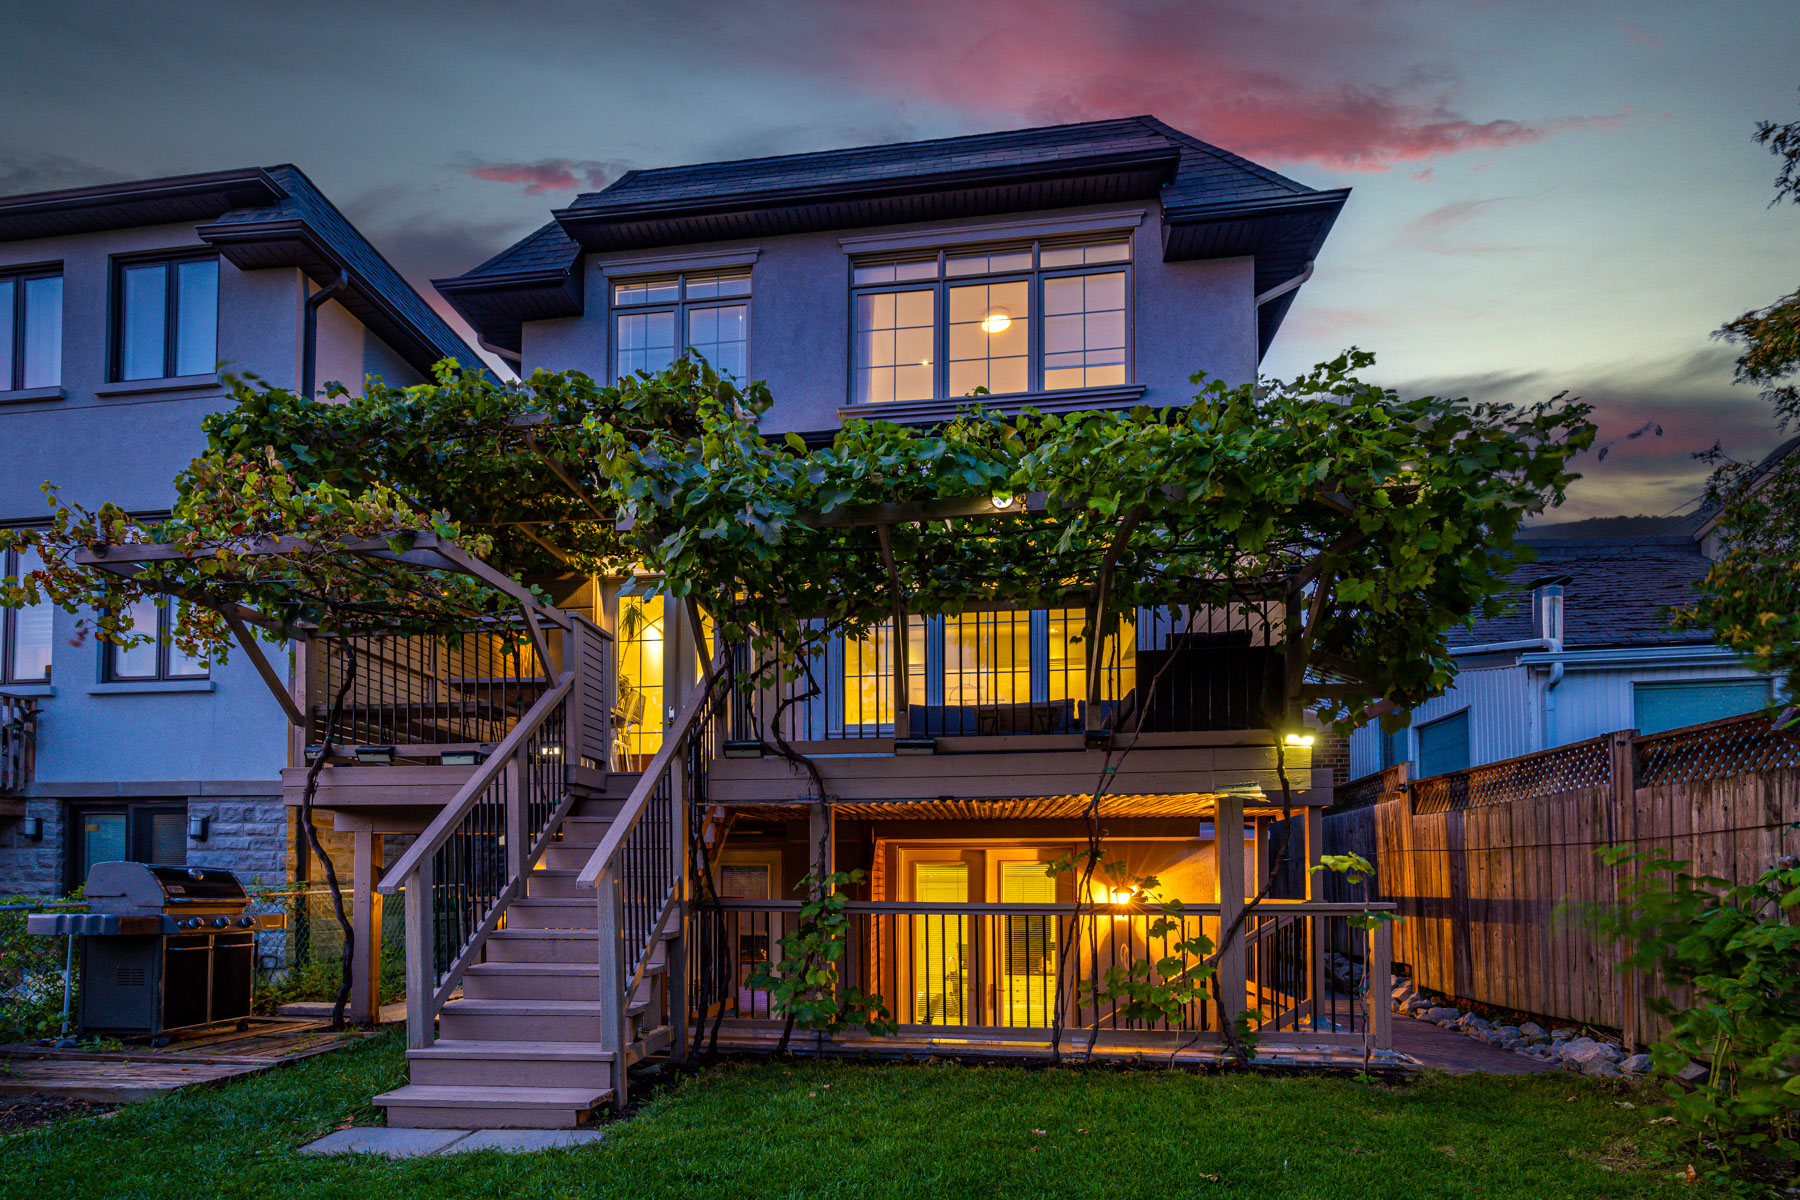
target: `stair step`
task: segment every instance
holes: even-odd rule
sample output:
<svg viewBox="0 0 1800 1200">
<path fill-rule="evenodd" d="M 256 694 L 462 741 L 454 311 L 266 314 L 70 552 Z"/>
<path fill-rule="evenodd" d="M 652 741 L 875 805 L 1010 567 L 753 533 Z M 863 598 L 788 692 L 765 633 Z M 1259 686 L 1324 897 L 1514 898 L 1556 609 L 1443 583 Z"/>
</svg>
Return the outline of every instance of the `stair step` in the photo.
<svg viewBox="0 0 1800 1200">
<path fill-rule="evenodd" d="M 511 930 L 552 929 L 595 930 L 598 924 L 598 907 L 596 899 L 576 897 L 534 897 L 513 901 L 506 909 L 506 927 Z"/>
<path fill-rule="evenodd" d="M 529 1078 L 535 1087 L 612 1089 L 612 1053 L 597 1043 L 540 1041 L 450 1041 L 438 1041 L 428 1048 L 408 1050 L 410 1082 L 428 1086 L 516 1086 L 521 1078 Z"/>
<path fill-rule="evenodd" d="M 556 869 L 552 868 L 539 868 L 526 874 L 526 896 L 531 899 L 570 898 L 584 899 L 589 904 L 595 904 L 597 894 L 594 888 L 581 886 L 577 883 L 579 868 Z"/>
<path fill-rule="evenodd" d="M 561 962 L 582 963 L 598 963 L 599 947 L 596 931 L 589 929 L 519 929 L 509 928 L 494 932 L 484 945 L 486 962 L 539 963 Z"/>
<path fill-rule="evenodd" d="M 566 816 L 562 823 L 562 842 L 571 845 L 583 845 L 591 848 L 599 845 L 612 824 L 613 816 Z"/>
<path fill-rule="evenodd" d="M 596 963 L 548 962 L 487 962 L 471 966 L 463 977 L 463 994 L 468 999 L 571 1000 L 589 1000 L 597 998 L 599 969 Z"/>
<path fill-rule="evenodd" d="M 588 844 L 579 844 L 559 841 L 550 843 L 543 852 L 541 861 L 545 867 L 578 872 L 585 867 L 598 843 Z"/>
<path fill-rule="evenodd" d="M 448 1002 L 440 1012 L 439 1025 L 441 1036 L 448 1040 L 509 1040 L 595 1042 L 602 1038 L 602 1006 L 598 1000 L 465 999 Z"/>
<path fill-rule="evenodd" d="M 455 1086 L 410 1084 L 374 1098 L 373 1104 L 386 1109 L 390 1126 L 413 1128 L 573 1128 L 613 1095 L 610 1089 L 513 1086 Z"/>
</svg>

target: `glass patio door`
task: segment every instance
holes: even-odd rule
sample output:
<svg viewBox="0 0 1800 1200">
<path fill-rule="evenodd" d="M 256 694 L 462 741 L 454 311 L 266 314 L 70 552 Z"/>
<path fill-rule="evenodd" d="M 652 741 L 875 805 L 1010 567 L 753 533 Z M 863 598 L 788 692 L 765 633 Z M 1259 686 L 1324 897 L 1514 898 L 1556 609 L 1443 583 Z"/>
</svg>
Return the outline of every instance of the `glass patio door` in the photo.
<svg viewBox="0 0 1800 1200">
<path fill-rule="evenodd" d="M 967 1024 L 972 975 L 969 953 L 969 920 L 964 914 L 912 914 L 912 1022 L 926 1024 Z M 970 896 L 968 863 L 959 861 L 913 863 L 913 897 L 916 902 L 935 904 L 968 904 Z"/>
<path fill-rule="evenodd" d="M 1055 916 L 1006 914 L 999 917 L 999 971 L 997 1003 L 1001 1024 L 1011 1027 L 1048 1027 L 1052 1022 L 1055 999 L 1057 956 Z M 999 903 L 1048 904 L 1056 902 L 1056 882 L 1038 861 L 1002 861 L 997 864 Z"/>
</svg>

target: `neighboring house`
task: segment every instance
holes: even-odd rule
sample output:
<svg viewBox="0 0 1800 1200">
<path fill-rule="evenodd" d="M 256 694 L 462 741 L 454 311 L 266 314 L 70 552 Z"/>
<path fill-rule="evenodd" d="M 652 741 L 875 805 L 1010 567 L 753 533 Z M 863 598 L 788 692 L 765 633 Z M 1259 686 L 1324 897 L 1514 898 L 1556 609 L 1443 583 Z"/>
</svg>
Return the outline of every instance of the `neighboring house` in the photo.
<svg viewBox="0 0 1800 1200">
<path fill-rule="evenodd" d="M 336 379 L 355 391 L 370 374 L 398 384 L 416 383 L 444 356 L 475 366 L 476 356 L 298 169 L 283 165 L 0 198 L 0 524 L 30 525 L 46 515 L 40 484 L 54 482 L 65 500 L 92 506 L 107 500 L 146 516 L 170 508 L 174 477 L 204 445 L 200 418 L 227 405 L 219 372 L 254 374 L 272 385 L 305 391 Z M 0 820 L 0 893 L 58 893 L 81 882 L 91 862 L 119 858 L 229 867 L 268 885 L 288 878 L 291 833 L 278 778 L 289 757 L 289 723 L 242 652 L 223 665 L 191 661 L 166 641 L 121 652 L 78 635 L 76 617 L 45 606 L 0 613 L 0 697 L 0 724 L 15 728 L 1 737 Z M 169 628 L 168 605 L 146 603 L 138 615 L 143 627 Z M 30 567 L 9 555 L 0 576 Z"/>
<path fill-rule="evenodd" d="M 1526 538 L 1537 558 L 1513 572 L 1505 612 L 1457 633 L 1451 643 L 1459 674 L 1449 691 L 1410 712 L 1407 727 L 1386 733 L 1373 724 L 1351 736 L 1350 776 L 1359 777 L 1405 761 L 1419 778 L 1514 757 L 1628 728 L 1650 733 L 1753 711 L 1772 701 L 1772 681 L 1702 632 L 1670 629 L 1671 612 L 1690 603 L 1710 566 L 1701 538 L 1710 527 L 1688 521 L 1684 530 L 1641 536 L 1562 538 L 1553 526 Z"/>
</svg>

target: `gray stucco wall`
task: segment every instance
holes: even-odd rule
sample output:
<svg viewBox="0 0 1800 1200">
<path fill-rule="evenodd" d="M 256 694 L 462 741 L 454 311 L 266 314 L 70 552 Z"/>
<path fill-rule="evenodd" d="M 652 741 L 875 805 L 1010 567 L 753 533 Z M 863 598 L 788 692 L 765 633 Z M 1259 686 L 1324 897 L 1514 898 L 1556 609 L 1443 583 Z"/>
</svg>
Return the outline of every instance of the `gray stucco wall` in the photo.
<svg viewBox="0 0 1800 1200">
<path fill-rule="evenodd" d="M 835 429 L 850 389 L 850 259 L 839 237 L 940 231 L 946 234 L 1003 221 L 1022 223 L 1015 238 L 1031 236 L 1024 222 L 1092 214 L 1143 213 L 1133 227 L 1133 381 L 1146 385 L 1143 403 L 1179 406 L 1193 396 L 1189 376 L 1200 369 L 1234 384 L 1254 379 L 1258 361 L 1252 261 L 1248 259 L 1171 263 L 1161 261 L 1159 206 L 1152 202 L 777 237 L 587 256 L 584 266 L 586 310 L 581 317 L 528 323 L 523 326 L 523 369 L 579 370 L 603 381 L 610 378 L 607 270 L 648 258 L 753 250 L 749 374 L 768 383 L 776 403 L 762 424 L 769 431 Z M 639 273 L 655 273 L 659 268 L 646 264 Z"/>
<path fill-rule="evenodd" d="M 67 805 L 74 800 L 132 796 L 187 801 L 189 813 L 213 816 L 210 839 L 189 844 L 190 863 L 226 866 L 272 885 L 287 873 L 287 818 L 279 802 L 279 772 L 286 762 L 288 725 L 276 701 L 241 650 L 214 668 L 206 682 L 103 684 L 101 648 L 75 614 L 55 613 L 52 683 L 46 686 L 3 685 L 39 697 L 35 791 L 27 811 L 45 822 L 41 840 L 25 839 L 20 821 L 0 820 L 0 892 L 55 892 L 62 887 Z M 0 404 L 0 521 L 34 521 L 47 511 L 39 485 L 52 480 L 66 499 L 91 506 L 109 500 L 135 512 L 165 510 L 174 499 L 173 479 L 204 446 L 200 418 L 230 405 L 215 379 L 172 388 L 159 380 L 123 388 L 107 384 L 112 260 L 117 255 L 204 248 L 190 225 L 174 225 L 0 244 L 0 268 L 61 263 L 63 274 L 62 398 Z M 290 389 L 299 383 L 304 296 L 312 286 L 295 268 L 241 270 L 221 259 L 217 350 L 224 367 Z M 343 309 L 328 303 L 320 323 L 318 380 L 338 378 L 359 388 L 366 370 L 406 385 L 419 374 Z M 287 653 L 264 646 L 278 670 L 287 673 Z"/>
</svg>

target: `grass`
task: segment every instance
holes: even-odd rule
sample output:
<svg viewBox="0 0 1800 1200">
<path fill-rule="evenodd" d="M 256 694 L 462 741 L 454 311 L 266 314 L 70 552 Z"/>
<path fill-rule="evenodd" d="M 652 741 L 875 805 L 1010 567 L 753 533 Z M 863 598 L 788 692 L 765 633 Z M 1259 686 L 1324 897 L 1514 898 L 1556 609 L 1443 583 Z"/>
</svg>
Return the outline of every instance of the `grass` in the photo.
<svg viewBox="0 0 1800 1200">
<path fill-rule="evenodd" d="M 899 1197 L 1090 1196 L 1118 1200 L 1140 1197 L 1522 1198 L 1702 1196 L 1707 1189 L 1676 1181 L 1676 1165 L 1646 1161 L 1640 1149 L 1667 1143 L 1669 1126 L 1649 1124 L 1651 1096 L 1615 1083 L 1558 1076 L 1490 1077 L 1433 1075 L 1393 1084 L 1323 1076 L 1197 1075 L 1144 1071 L 762 1062 L 721 1066 L 663 1092 L 596 1146 L 524 1156 L 483 1153 L 399 1162 L 362 1157 L 302 1158 L 296 1148 L 343 1124 L 376 1122 L 369 1097 L 402 1081 L 404 1065 L 399 1037 L 391 1035 L 240 1082 L 130 1107 L 109 1117 L 68 1119 L 0 1142 L 0 1197 L 259 1198 L 394 1197 Z"/>
</svg>

